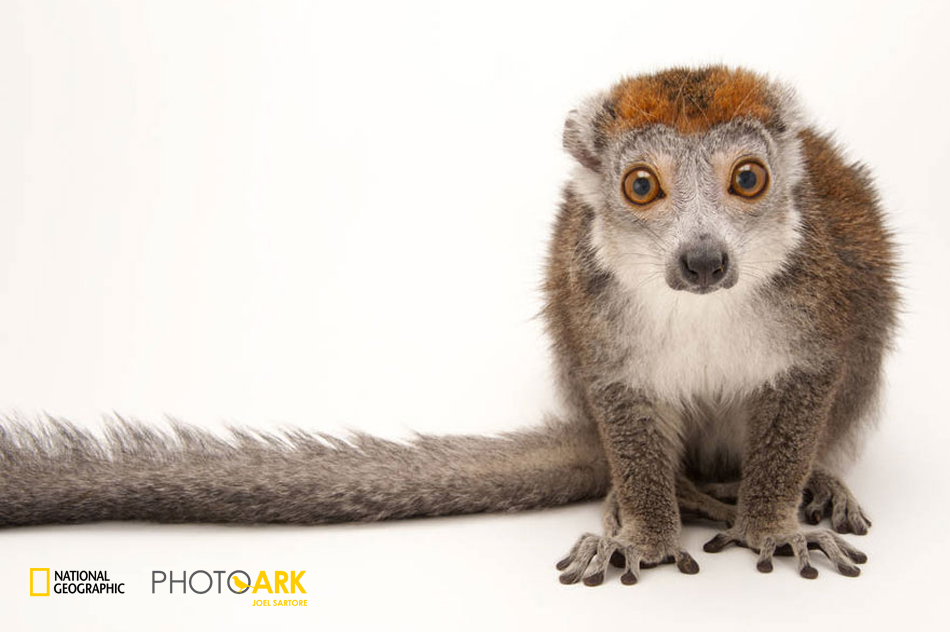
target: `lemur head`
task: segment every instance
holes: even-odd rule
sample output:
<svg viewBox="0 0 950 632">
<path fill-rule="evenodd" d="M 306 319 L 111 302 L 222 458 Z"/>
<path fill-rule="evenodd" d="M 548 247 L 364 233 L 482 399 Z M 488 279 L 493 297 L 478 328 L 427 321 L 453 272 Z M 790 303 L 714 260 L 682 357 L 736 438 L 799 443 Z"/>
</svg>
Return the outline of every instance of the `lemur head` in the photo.
<svg viewBox="0 0 950 632">
<path fill-rule="evenodd" d="M 638 288 L 653 283 L 675 290 L 703 294 L 735 287 L 752 288 L 779 270 L 799 239 L 799 215 L 792 192 L 801 175 L 798 109 L 792 91 L 751 72 L 717 66 L 698 69 L 676 69 L 624 79 L 608 91 L 595 95 L 567 117 L 563 144 L 579 163 L 573 187 L 596 212 L 592 238 L 600 259 L 625 285 Z"/>
</svg>

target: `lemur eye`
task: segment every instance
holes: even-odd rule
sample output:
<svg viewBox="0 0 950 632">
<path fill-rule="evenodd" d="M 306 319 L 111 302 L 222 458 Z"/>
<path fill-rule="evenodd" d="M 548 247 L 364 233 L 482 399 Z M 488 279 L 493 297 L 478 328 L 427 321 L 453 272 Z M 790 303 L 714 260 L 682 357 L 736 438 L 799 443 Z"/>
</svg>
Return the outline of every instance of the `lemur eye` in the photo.
<svg viewBox="0 0 950 632">
<path fill-rule="evenodd" d="M 634 205 L 641 206 L 651 203 L 663 194 L 657 177 L 653 171 L 645 166 L 639 165 L 629 169 L 624 176 L 622 182 L 622 188 L 625 199 Z"/>
<path fill-rule="evenodd" d="M 768 172 L 763 164 L 755 159 L 747 159 L 736 165 L 733 171 L 729 190 L 731 194 L 747 198 L 754 198 L 762 194 L 766 188 L 769 178 Z"/>
</svg>

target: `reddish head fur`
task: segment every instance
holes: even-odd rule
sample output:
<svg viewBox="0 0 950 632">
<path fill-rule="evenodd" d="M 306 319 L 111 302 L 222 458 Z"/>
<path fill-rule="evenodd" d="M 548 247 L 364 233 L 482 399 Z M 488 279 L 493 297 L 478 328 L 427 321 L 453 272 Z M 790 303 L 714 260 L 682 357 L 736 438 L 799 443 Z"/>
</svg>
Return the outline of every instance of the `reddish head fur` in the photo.
<svg viewBox="0 0 950 632">
<path fill-rule="evenodd" d="M 610 94 L 615 117 L 607 126 L 607 131 L 619 132 L 654 124 L 668 125 L 683 134 L 702 133 L 716 125 L 742 116 L 754 118 L 769 127 L 779 124 L 777 100 L 767 79 L 750 71 L 739 69 L 732 70 L 722 66 L 713 66 L 700 69 L 676 68 L 649 75 L 642 75 L 624 79 L 614 86 Z"/>
</svg>

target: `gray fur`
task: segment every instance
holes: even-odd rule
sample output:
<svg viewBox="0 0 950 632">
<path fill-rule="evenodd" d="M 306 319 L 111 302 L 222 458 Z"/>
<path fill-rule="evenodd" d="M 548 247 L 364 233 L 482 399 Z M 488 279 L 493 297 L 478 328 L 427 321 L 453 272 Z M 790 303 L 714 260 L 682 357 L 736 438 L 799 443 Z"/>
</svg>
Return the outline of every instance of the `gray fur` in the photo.
<svg viewBox="0 0 950 632">
<path fill-rule="evenodd" d="M 637 583 L 642 568 L 673 561 L 684 574 L 700 570 L 678 541 L 682 518 L 692 515 L 725 523 L 727 529 L 705 546 L 712 553 L 734 542 L 757 551 L 759 571 L 770 572 L 775 554 L 793 554 L 802 577 L 816 577 L 809 550 L 821 550 L 843 575 L 855 576 L 865 556 L 830 530 L 802 531 L 799 510 L 813 523 L 828 515 L 836 531 L 863 534 L 871 524 L 836 472 L 875 412 L 884 355 L 891 343 L 898 301 L 891 239 L 866 169 L 845 163 L 831 140 L 807 126 L 790 88 L 745 71 L 712 67 L 672 70 L 628 80 L 585 101 L 564 124 L 564 147 L 578 161 L 556 220 L 548 260 L 545 313 L 567 419 L 495 438 L 422 436 L 405 445 L 358 434 L 348 441 L 296 431 L 273 437 L 236 431 L 226 439 L 178 425 L 172 435 L 127 422 L 114 425 L 105 444 L 65 422 L 0 427 L 0 525 L 117 520 L 317 523 L 544 507 L 605 495 L 604 534 L 583 534 L 558 566 L 564 583 L 600 584 L 611 562 L 623 568 L 622 582 Z M 726 252 L 730 263 L 717 286 L 698 289 L 682 277 L 681 256 L 698 248 Z M 738 198 L 729 186 L 732 165 L 751 155 L 768 167 L 769 189 L 755 200 Z M 643 208 L 621 195 L 622 178 L 634 165 L 647 165 L 657 173 L 665 194 Z"/>
<path fill-rule="evenodd" d="M 724 75 L 741 83 L 748 75 L 713 68 L 672 70 L 601 93 L 569 118 L 564 147 L 577 158 L 578 167 L 567 189 L 550 251 L 548 315 L 567 405 L 576 415 L 593 419 L 600 427 L 611 472 L 614 506 L 606 509 L 620 524 L 601 535 L 583 534 L 562 565 L 561 582 L 602 582 L 606 553 L 632 556 L 641 567 L 674 560 L 683 572 L 696 572 L 679 543 L 680 513 L 687 505 L 675 484 L 678 476 L 716 485 L 735 479 L 735 513 L 719 512 L 732 526 L 705 546 L 712 553 L 734 542 L 760 552 L 758 569 L 767 572 L 777 551 L 795 555 L 802 577 L 816 577 L 808 549 L 820 549 L 843 575 L 854 576 L 865 557 L 831 531 L 802 532 L 797 516 L 806 484 L 839 531 L 867 532 L 861 509 L 833 472 L 872 416 L 880 384 L 882 358 L 890 343 L 897 306 L 892 244 L 865 169 L 845 164 L 831 141 L 808 128 L 789 89 L 760 78 L 747 94 L 759 91 L 759 115 L 712 121 L 698 105 L 694 122 L 680 120 L 689 103 L 712 103 L 723 94 L 716 82 Z M 697 294 L 679 278 L 679 256 L 702 240 L 726 250 L 732 267 L 712 293 Z M 750 155 L 766 164 L 771 177 L 768 193 L 751 202 L 728 191 L 731 164 Z M 643 164 L 657 172 L 666 195 L 640 208 L 620 193 L 628 166 Z M 633 584 L 639 575 L 628 561 L 622 581 Z M 624 108 L 637 124 L 623 124 L 616 113 Z M 652 101 L 630 90 L 654 90 Z M 668 98 L 671 106 L 642 110 Z M 809 504 L 811 521 L 818 508 Z"/>
<path fill-rule="evenodd" d="M 50 420 L 42 425 L 6 422 L 0 432 L 0 526 L 116 520 L 149 520 L 162 522 L 313 523 L 364 521 L 489 511 L 512 511 L 551 506 L 604 495 L 608 478 L 596 435 L 553 420 L 536 429 L 502 434 L 496 438 L 467 436 L 441 437 L 421 435 L 409 443 L 397 443 L 358 433 L 347 440 L 295 430 L 272 436 L 235 429 L 225 438 L 176 423 L 170 433 L 121 419 L 109 425 L 105 443 L 67 422 Z"/>
</svg>

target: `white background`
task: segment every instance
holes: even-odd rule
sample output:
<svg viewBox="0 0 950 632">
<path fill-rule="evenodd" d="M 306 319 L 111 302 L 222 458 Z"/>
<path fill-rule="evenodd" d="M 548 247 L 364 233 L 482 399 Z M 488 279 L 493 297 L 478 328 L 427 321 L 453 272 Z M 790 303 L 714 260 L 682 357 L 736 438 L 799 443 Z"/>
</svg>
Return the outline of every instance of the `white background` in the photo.
<svg viewBox="0 0 950 632">
<path fill-rule="evenodd" d="M 215 629 L 291 625 L 326 630 L 366 628 L 473 629 L 702 628 L 849 629 L 870 624 L 922 626 L 946 597 L 945 536 L 948 519 L 946 338 L 949 207 L 945 192 L 950 156 L 947 77 L 949 8 L 939 2 L 638 2 L 557 4 L 178 1 L 9 2 L 0 3 L 0 411 L 35 416 L 45 411 L 94 427 L 111 410 L 162 425 L 165 414 L 215 429 L 230 421 L 267 429 L 290 425 L 340 432 L 349 427 L 401 438 L 411 431 L 490 432 L 532 424 L 554 402 L 538 292 L 549 227 L 570 162 L 559 147 L 564 114 L 584 95 L 623 76 L 676 64 L 718 62 L 745 65 L 793 82 L 822 130 L 835 130 L 852 157 L 871 164 L 903 249 L 905 311 L 899 349 L 890 363 L 885 419 L 847 480 L 874 520 L 870 536 L 850 538 L 871 556 L 859 579 L 842 578 L 821 560 L 818 581 L 801 580 L 783 558 L 770 576 L 758 574 L 749 551 L 700 552 L 712 528 L 689 527 L 683 537 L 703 571 L 687 577 L 668 567 L 644 572 L 640 585 L 624 588 L 614 575 L 603 587 L 559 586 L 553 565 L 582 531 L 598 528 L 598 505 L 591 503 L 542 512 L 316 528 L 104 525 L 0 531 L 0 604 L 4 629 Z M 151 569 L 306 569 L 307 609 L 252 609 L 249 597 L 149 594 Z M 107 569 L 128 587 L 125 597 L 28 597 L 30 566 Z"/>
</svg>

